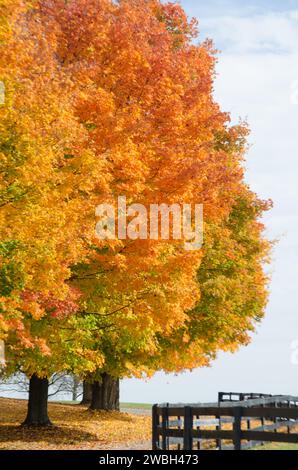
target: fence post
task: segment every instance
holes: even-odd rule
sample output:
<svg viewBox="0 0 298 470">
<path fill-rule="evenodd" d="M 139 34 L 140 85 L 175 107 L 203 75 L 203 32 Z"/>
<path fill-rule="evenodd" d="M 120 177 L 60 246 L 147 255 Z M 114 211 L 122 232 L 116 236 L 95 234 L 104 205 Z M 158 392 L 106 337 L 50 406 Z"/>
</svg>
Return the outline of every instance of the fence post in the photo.
<svg viewBox="0 0 298 470">
<path fill-rule="evenodd" d="M 192 450 L 193 436 L 192 438 L 193 423 L 192 408 L 188 406 L 187 406 L 185 407 L 184 408 L 184 444 L 183 449 L 186 450 Z"/>
<path fill-rule="evenodd" d="M 167 442 L 167 433 L 169 421 L 168 418 L 169 418 L 168 407 L 169 409 L 168 403 L 166 406 L 162 408 L 162 450 L 168 450 L 167 447 L 168 447 Z"/>
<path fill-rule="evenodd" d="M 159 435 L 158 431 L 159 421 L 159 416 L 157 412 L 158 405 L 156 404 L 154 404 L 152 408 L 152 450 L 158 450 L 159 448 Z"/>
<path fill-rule="evenodd" d="M 261 419 L 261 424 L 263 429 L 261 430 L 264 430 L 265 423 L 265 419 L 263 416 Z M 265 407 L 264 403 L 260 406 L 263 408 Z"/>
<path fill-rule="evenodd" d="M 233 410 L 234 417 L 233 430 L 234 435 L 233 439 L 234 445 L 234 450 L 241 450 L 241 423 L 242 411 L 242 407 L 234 407 Z"/>
<path fill-rule="evenodd" d="M 275 427 L 274 432 L 277 433 L 277 429 L 278 419 L 277 417 L 274 417 L 274 421 Z M 275 400 L 274 407 L 277 408 L 278 408 L 277 402 Z"/>
<path fill-rule="evenodd" d="M 218 419 L 218 425 L 216 426 L 216 430 L 219 431 L 221 431 L 222 428 L 221 423 L 221 417 L 222 416 L 218 415 L 214 417 L 217 419 Z M 222 450 L 222 440 L 223 439 L 220 438 L 216 439 L 216 447 L 219 449 L 217 450 Z"/>
</svg>

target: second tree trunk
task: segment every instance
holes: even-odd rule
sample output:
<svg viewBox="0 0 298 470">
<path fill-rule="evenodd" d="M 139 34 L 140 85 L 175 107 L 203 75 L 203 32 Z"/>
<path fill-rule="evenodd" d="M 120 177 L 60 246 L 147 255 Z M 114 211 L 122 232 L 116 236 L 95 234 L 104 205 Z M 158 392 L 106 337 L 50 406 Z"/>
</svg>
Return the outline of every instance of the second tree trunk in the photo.
<svg viewBox="0 0 298 470">
<path fill-rule="evenodd" d="M 90 409 L 95 410 L 119 411 L 119 379 L 114 377 L 104 372 L 101 376 L 101 381 L 97 381 L 92 384 L 92 398 L 91 402 Z"/>
<path fill-rule="evenodd" d="M 30 378 L 29 391 L 29 396 L 27 416 L 23 424 L 27 426 L 47 426 L 51 425 L 48 415 L 48 379 L 46 378 L 41 379 L 35 374 Z"/>
<path fill-rule="evenodd" d="M 83 405 L 89 405 L 91 404 L 92 396 L 92 384 L 91 384 L 84 380 L 83 385 L 83 395 L 81 403 Z"/>
</svg>

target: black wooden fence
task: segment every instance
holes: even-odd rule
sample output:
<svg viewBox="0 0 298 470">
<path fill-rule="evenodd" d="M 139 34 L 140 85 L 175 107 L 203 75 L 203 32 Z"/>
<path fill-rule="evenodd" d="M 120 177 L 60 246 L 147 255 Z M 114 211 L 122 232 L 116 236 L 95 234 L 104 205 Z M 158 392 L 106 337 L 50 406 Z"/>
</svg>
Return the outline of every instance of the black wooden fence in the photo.
<svg viewBox="0 0 298 470">
<path fill-rule="evenodd" d="M 254 393 L 249 393 L 229 392 L 219 392 L 218 395 L 218 404 L 225 402 L 233 402 L 244 401 L 250 399 L 256 399 L 263 398 L 272 397 L 272 394 Z"/>
<path fill-rule="evenodd" d="M 264 394 L 230 394 L 234 397 L 227 401 L 222 395 L 218 397 L 224 400 L 215 404 L 191 405 L 154 405 L 152 419 L 152 450 L 163 450 L 178 449 L 191 450 L 200 449 L 237 450 L 246 449 L 267 442 L 279 442 L 298 443 L 298 397 L 280 395 L 276 396 L 269 396 Z M 238 395 L 238 400 L 233 399 Z"/>
</svg>

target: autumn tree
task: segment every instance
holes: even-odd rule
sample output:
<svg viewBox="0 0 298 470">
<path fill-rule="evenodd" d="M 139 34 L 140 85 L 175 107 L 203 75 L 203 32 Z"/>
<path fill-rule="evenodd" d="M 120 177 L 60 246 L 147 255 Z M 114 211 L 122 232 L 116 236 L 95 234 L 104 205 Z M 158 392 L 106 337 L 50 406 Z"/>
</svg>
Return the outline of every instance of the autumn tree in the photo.
<svg viewBox="0 0 298 470">
<path fill-rule="evenodd" d="M 257 219 L 265 207 L 244 185 L 243 157 L 245 152 L 247 129 L 245 125 L 231 126 L 229 115 L 221 111 L 213 96 L 213 82 L 216 57 L 211 42 L 197 43 L 197 23 L 189 20 L 180 6 L 154 0 L 70 0 L 42 0 L 21 3 L 17 14 L 5 10 L 10 26 L 2 44 L 1 72 L 8 89 L 7 102 L 0 108 L 4 163 L 1 184 L 3 203 L 0 222 L 2 244 L 0 250 L 4 275 L 1 319 L 9 358 L 7 374 L 20 369 L 32 378 L 27 424 L 47 424 L 46 397 L 48 378 L 55 372 L 66 370 L 79 375 L 93 384 L 92 408 L 117 408 L 119 404 L 119 377 L 148 375 L 159 369 L 178 370 L 202 366 L 221 349 L 231 349 L 247 341 L 247 333 L 263 312 L 266 280 L 261 266 L 267 248 Z M 95 209 L 101 202 L 113 204 L 124 195 L 128 205 L 139 203 L 148 211 L 153 204 L 203 204 L 206 242 L 201 250 L 186 251 L 184 244 L 189 238 L 163 240 L 160 236 L 140 236 L 140 230 L 134 225 L 134 238 L 122 233 L 114 239 L 97 239 Z M 22 227 L 16 224 L 22 212 Z M 130 213 L 127 220 L 130 224 L 135 214 Z M 246 289 L 240 290 L 239 278 Z M 117 228 L 122 221 L 116 216 Z"/>
</svg>

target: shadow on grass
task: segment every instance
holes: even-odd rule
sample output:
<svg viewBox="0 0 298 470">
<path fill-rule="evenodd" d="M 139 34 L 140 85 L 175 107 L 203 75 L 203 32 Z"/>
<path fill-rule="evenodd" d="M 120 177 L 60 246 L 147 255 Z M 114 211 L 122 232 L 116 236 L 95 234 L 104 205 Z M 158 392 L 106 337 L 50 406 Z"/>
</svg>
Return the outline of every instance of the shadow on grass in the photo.
<svg viewBox="0 0 298 470">
<path fill-rule="evenodd" d="M 25 443 L 28 442 L 44 442 L 57 445 L 73 444 L 72 443 L 76 444 L 83 441 L 97 441 L 98 439 L 95 435 L 90 432 L 73 428 L 60 426 L 51 426 L 43 428 L 39 427 L 30 427 L 18 426 L 0 425 L 0 443 L 21 441 Z"/>
</svg>

